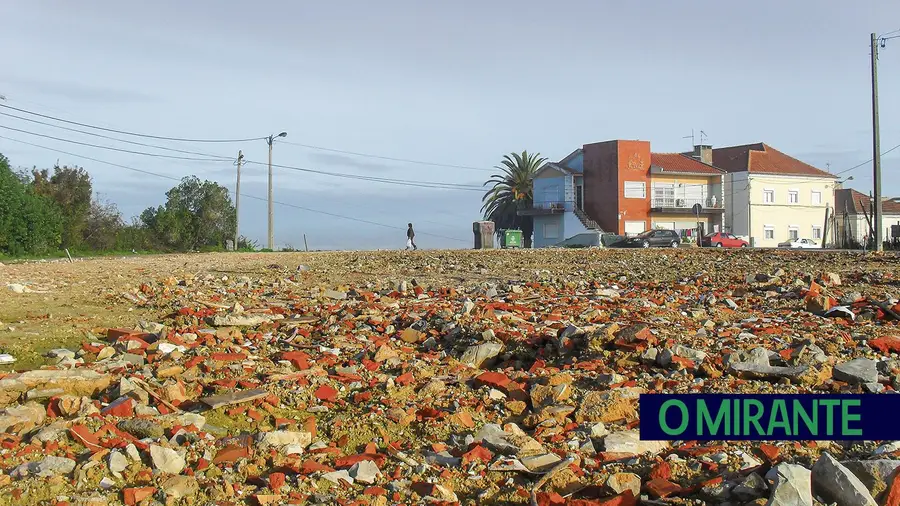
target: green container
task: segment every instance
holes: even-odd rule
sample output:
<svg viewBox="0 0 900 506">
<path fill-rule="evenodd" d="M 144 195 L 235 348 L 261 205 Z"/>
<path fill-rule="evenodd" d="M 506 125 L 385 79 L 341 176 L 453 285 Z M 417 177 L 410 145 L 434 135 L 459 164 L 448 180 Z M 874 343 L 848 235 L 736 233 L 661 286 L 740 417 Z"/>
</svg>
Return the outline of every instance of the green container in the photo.
<svg viewBox="0 0 900 506">
<path fill-rule="evenodd" d="M 501 248 L 523 248 L 522 230 L 503 230 L 502 241 Z"/>
</svg>

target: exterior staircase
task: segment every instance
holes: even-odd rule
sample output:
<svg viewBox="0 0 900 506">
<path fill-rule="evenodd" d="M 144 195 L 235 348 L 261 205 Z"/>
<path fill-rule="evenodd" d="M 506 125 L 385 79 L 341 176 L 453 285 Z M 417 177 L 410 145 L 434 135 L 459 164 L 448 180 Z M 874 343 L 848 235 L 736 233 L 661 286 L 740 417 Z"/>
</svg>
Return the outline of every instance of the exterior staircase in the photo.
<svg viewBox="0 0 900 506">
<path fill-rule="evenodd" d="M 574 207 L 574 213 L 578 218 L 585 228 L 602 232 L 602 230 L 598 224 L 593 220 L 582 210 Z"/>
</svg>

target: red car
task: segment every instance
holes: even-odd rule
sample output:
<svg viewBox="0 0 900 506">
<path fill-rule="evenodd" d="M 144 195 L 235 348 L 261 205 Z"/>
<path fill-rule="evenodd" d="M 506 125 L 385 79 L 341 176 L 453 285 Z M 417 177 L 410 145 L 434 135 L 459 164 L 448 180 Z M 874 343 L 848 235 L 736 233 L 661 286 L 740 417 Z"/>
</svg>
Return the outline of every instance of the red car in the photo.
<svg viewBox="0 0 900 506">
<path fill-rule="evenodd" d="M 701 246 L 708 247 L 741 248 L 750 246 L 748 242 L 728 233 L 719 232 L 709 234 L 703 237 L 701 241 Z"/>
</svg>

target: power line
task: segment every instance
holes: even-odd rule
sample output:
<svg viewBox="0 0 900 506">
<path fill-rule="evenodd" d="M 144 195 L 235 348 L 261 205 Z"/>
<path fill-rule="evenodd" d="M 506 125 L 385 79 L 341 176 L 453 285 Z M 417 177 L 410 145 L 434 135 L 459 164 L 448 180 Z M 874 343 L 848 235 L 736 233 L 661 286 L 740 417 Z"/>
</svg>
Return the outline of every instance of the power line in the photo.
<svg viewBox="0 0 900 506">
<path fill-rule="evenodd" d="M 853 167 L 841 171 L 833 174 L 834 175 L 838 175 L 855 170 L 868 164 L 874 160 L 874 157 Z M 900 148 L 900 144 L 899 144 L 881 153 L 881 156 L 883 156 L 899 148 Z"/>
<path fill-rule="evenodd" d="M 366 153 L 343 150 L 312 145 L 298 143 L 287 141 L 281 141 L 281 143 L 311 149 L 371 158 L 430 166 L 490 172 L 495 172 L 495 169 L 490 169 L 478 167 L 423 161 L 401 158 L 390 157 Z"/>
<path fill-rule="evenodd" d="M 428 181 L 406 180 L 332 172 L 293 166 L 272 164 L 274 167 L 341 178 L 413 187 L 482 192 L 483 188 L 472 185 L 464 184 Z M 108 146 L 82 142 L 0 125 L 2 128 L 26 134 L 89 147 L 152 157 L 192 161 L 211 161 L 215 162 L 232 161 L 231 158 L 197 152 L 188 152 L 210 158 L 202 158 L 167 155 L 124 149 Z M 64 127 L 58 127 L 91 135 L 92 133 Z M 247 160 L 246 164 L 266 165 L 262 162 L 258 162 Z M 101 135 L 102 137 L 120 141 L 121 139 Z M 137 143 L 145 146 L 166 149 L 162 147 Z M 27 121 L 33 121 L 26 118 L 21 118 Z"/>
<path fill-rule="evenodd" d="M 3 139 L 51 151 L 85 159 L 96 162 L 132 171 L 176 181 L 181 181 L 181 179 L 124 165 L 61 150 L 4 136 L 0 136 L 0 139 Z M 273 201 L 275 204 L 319 214 L 330 216 L 337 218 L 398 230 L 404 230 L 406 228 L 338 214 L 314 209 L 283 202 Z M 424 232 L 418 232 L 423 235 L 460 242 L 468 243 L 469 241 L 457 238 Z M 267 198 L 244 194 L 240 196 L 244 197 L 267 202 Z"/>
<path fill-rule="evenodd" d="M 303 172 L 325 175 L 349 179 L 416 187 L 468 191 L 481 192 L 485 189 L 472 185 L 453 183 L 410 180 L 404 180 L 371 176 L 365 176 L 357 174 L 336 173 L 301 167 L 276 164 L 272 164 L 272 167 Z M 263 165 L 267 165 L 267 163 L 247 160 L 245 164 Z"/>
<path fill-rule="evenodd" d="M 173 152 L 228 159 L 228 157 L 186 150 L 182 150 L 159 145 L 143 143 L 135 141 L 131 141 L 84 130 L 64 126 L 38 120 L 27 118 L 4 112 L 0 112 L 1 115 L 33 123 L 60 129 L 111 140 L 124 143 L 163 150 Z"/>
<path fill-rule="evenodd" d="M 163 140 L 184 142 L 205 143 L 231 143 L 248 142 L 265 139 L 267 137 L 261 137 L 238 139 L 194 139 L 151 135 L 107 128 L 97 126 L 68 120 L 52 116 L 42 114 L 3 104 L 0 104 L 1 107 L 32 115 L 65 123 L 88 128 L 125 135 Z"/>
<path fill-rule="evenodd" d="M 172 176 L 168 176 L 161 174 L 131 167 L 90 157 L 53 148 L 0 135 L 0 139 L 3 139 L 18 143 L 72 156 L 129 170 L 168 179 L 178 181 L 182 180 Z"/>
<path fill-rule="evenodd" d="M 165 155 L 124 149 L 76 141 L 37 133 L 2 125 L 0 125 L 1 128 L 31 135 L 44 138 L 90 147 L 109 150 L 126 153 L 161 158 L 192 161 L 211 161 L 215 162 L 232 161 L 232 159 L 217 159 L 177 156 L 171 155 Z"/>
</svg>

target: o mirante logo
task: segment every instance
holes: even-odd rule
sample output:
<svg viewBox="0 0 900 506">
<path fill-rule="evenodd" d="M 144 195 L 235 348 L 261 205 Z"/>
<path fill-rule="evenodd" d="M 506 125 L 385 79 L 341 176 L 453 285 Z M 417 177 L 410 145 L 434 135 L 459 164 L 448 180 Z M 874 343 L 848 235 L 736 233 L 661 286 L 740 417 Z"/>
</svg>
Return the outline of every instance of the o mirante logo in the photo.
<svg viewBox="0 0 900 506">
<path fill-rule="evenodd" d="M 639 397 L 641 418 L 640 431 L 641 440 L 807 440 L 887 440 L 900 439 L 900 429 L 884 414 L 900 408 L 900 395 L 886 394 L 842 395 L 787 394 L 643 394 Z"/>
</svg>

